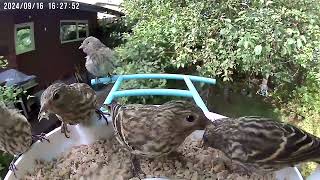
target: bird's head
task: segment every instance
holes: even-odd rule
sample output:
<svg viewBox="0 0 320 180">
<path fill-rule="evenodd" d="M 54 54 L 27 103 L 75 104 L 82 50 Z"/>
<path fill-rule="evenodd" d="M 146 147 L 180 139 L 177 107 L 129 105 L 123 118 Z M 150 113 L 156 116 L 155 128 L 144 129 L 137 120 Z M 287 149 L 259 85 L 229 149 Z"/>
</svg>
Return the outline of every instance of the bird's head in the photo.
<svg viewBox="0 0 320 180">
<path fill-rule="evenodd" d="M 65 100 L 64 96 L 66 95 L 67 89 L 67 85 L 63 83 L 56 83 L 51 85 L 42 93 L 41 98 L 41 103 L 40 101 L 41 107 L 38 115 L 38 119 L 40 122 L 42 118 L 48 119 L 48 115 L 51 113 L 58 114 L 57 109 L 57 107 L 61 106 L 64 102 Z"/>
<path fill-rule="evenodd" d="M 87 53 L 85 54 L 90 55 L 95 52 L 99 49 L 105 47 L 105 45 L 98 39 L 92 36 L 90 36 L 86 38 L 82 43 L 79 48 L 80 49 L 82 49 L 84 53 Z"/>
<path fill-rule="evenodd" d="M 171 101 L 164 104 L 159 107 L 163 110 L 161 110 L 164 117 L 170 117 L 166 119 L 172 122 L 167 122 L 169 123 L 173 123 L 173 127 L 174 127 L 176 132 L 184 133 L 188 133 L 188 134 L 196 130 L 201 130 L 205 129 L 206 125 L 211 122 L 205 115 L 201 108 L 199 108 L 196 104 L 192 102 L 179 100 L 180 101 Z"/>
</svg>

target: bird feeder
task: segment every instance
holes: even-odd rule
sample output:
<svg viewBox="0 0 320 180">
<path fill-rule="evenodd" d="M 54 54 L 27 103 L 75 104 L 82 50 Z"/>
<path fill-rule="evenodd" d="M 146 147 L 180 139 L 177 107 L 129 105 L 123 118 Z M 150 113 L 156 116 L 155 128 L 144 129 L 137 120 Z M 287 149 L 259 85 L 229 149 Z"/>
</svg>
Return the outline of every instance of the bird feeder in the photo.
<svg viewBox="0 0 320 180">
<path fill-rule="evenodd" d="M 210 120 L 214 121 L 216 119 L 222 118 L 226 117 L 209 111 L 192 82 L 200 82 L 214 85 L 217 81 L 214 79 L 196 76 L 176 74 L 132 74 L 130 75 L 119 75 L 110 77 L 100 78 L 98 81 L 106 84 L 114 82 L 114 84 L 110 92 L 104 102 L 104 104 L 110 104 L 113 100 L 121 97 L 153 95 L 164 96 L 175 96 L 192 98 L 199 107 L 203 110 L 205 114 Z M 35 160 L 38 159 L 48 160 L 49 161 L 59 156 L 64 152 L 69 151 L 72 147 L 81 145 L 94 143 L 96 140 L 113 136 L 113 129 L 111 125 L 107 126 L 105 121 L 99 121 L 95 119 L 96 124 L 91 127 L 85 127 L 78 125 L 69 125 L 69 129 L 71 134 L 71 137 L 67 139 L 60 131 L 60 127 L 47 134 L 47 137 L 50 141 L 50 143 L 40 143 L 39 141 L 33 144 L 30 150 L 23 154 L 15 163 L 18 169 L 16 173 L 17 177 L 14 176 L 13 172 L 9 171 L 4 180 L 12 180 L 21 179 L 28 172 L 32 171 L 35 166 Z M 189 90 L 171 89 L 141 89 L 119 90 L 122 83 L 129 80 L 136 80 L 139 79 L 162 79 L 183 80 L 186 84 Z M 303 179 L 299 171 L 296 167 L 289 167 L 276 172 L 276 179 L 281 180 L 303 180 Z M 202 138 L 203 131 L 196 131 L 194 137 Z M 145 180 L 165 180 L 165 178 L 148 178 Z M 97 84 L 96 80 L 92 78 L 91 83 L 92 85 Z M 108 122 L 113 122 L 109 116 Z M 107 109 L 101 108 L 103 112 Z M 316 180 L 310 178 L 307 180 Z"/>
</svg>

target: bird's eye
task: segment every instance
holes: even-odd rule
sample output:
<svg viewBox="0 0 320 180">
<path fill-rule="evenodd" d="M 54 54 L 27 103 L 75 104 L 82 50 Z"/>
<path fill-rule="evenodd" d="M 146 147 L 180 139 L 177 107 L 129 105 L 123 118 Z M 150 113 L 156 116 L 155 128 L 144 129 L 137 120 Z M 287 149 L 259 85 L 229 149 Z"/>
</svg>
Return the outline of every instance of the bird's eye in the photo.
<svg viewBox="0 0 320 180">
<path fill-rule="evenodd" d="M 60 96 L 59 93 L 55 93 L 53 96 L 53 100 L 55 100 L 59 99 Z"/>
<path fill-rule="evenodd" d="M 189 115 L 186 117 L 186 120 L 189 122 L 193 122 L 195 120 L 194 117 L 195 116 Z"/>
</svg>

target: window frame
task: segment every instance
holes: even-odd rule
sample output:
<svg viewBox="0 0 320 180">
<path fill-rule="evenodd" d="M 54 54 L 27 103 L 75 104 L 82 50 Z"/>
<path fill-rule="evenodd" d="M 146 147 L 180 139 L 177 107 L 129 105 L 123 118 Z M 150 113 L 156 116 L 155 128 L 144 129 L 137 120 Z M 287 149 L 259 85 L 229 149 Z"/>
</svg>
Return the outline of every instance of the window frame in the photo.
<svg viewBox="0 0 320 180">
<path fill-rule="evenodd" d="M 15 47 L 15 51 L 16 55 L 18 55 L 28 52 L 33 51 L 35 50 L 35 46 L 34 29 L 34 22 L 30 21 L 32 22 L 21 23 L 17 24 L 14 25 L 14 35 Z M 28 49 L 24 51 L 22 51 L 18 53 L 17 50 L 17 30 L 18 28 L 22 28 L 23 27 L 30 27 L 31 33 L 31 49 Z"/>
<path fill-rule="evenodd" d="M 60 20 L 59 32 L 60 36 L 60 43 L 63 44 L 67 43 L 72 42 L 80 41 L 85 39 L 87 39 L 85 38 L 89 36 L 89 21 L 87 20 Z M 62 39 L 61 26 L 62 23 L 66 23 L 64 22 L 69 23 L 71 22 L 76 23 L 76 34 L 77 38 L 76 39 L 63 41 Z M 78 25 L 80 23 L 86 23 L 88 28 L 87 27 L 86 33 L 86 37 L 82 38 L 79 38 L 79 34 Z"/>
</svg>

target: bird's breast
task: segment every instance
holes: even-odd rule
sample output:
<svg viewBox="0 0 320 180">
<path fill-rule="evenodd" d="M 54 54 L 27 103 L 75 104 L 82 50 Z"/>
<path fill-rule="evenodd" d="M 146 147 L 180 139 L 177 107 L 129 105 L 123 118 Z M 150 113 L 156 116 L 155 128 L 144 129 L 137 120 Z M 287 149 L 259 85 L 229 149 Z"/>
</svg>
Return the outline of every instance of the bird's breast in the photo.
<svg viewBox="0 0 320 180">
<path fill-rule="evenodd" d="M 14 127 L 4 130 L 6 131 L 1 132 L 0 145 L 5 151 L 13 155 L 17 155 L 23 153 L 29 149 L 31 145 L 32 141 L 32 137 L 31 128 L 29 124 L 19 122 Z"/>
</svg>

